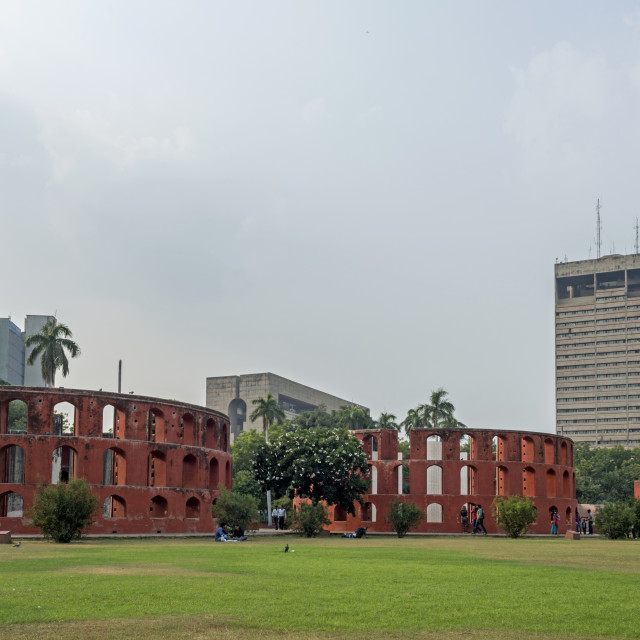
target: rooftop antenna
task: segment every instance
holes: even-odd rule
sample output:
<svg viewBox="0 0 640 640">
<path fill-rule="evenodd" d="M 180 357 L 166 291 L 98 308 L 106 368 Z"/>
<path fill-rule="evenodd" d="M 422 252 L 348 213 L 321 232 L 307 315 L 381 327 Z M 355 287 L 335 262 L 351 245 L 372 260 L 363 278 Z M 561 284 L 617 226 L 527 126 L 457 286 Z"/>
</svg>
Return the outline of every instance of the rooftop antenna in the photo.
<svg viewBox="0 0 640 640">
<path fill-rule="evenodd" d="M 637 218 L 636 216 L 634 230 L 635 228 L 635 245 L 634 243 L 635 254 L 636 254 L 640 253 L 639 244 L 639 231 L 638 216 Z"/>
<path fill-rule="evenodd" d="M 599 198 L 598 197 L 596 206 L 597 218 L 597 258 L 599 259 L 601 256 L 601 222 L 600 211 L 601 207 Z"/>
</svg>

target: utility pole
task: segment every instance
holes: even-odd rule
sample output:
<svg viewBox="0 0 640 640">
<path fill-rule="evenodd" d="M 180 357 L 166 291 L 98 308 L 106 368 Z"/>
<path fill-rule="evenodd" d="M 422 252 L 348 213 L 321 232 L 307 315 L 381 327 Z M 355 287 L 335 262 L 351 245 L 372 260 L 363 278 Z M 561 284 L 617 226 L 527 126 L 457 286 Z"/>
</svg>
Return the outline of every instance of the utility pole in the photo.
<svg viewBox="0 0 640 640">
<path fill-rule="evenodd" d="M 599 259 L 601 256 L 601 223 L 600 210 L 601 208 L 599 199 L 598 197 L 596 206 L 597 218 L 597 258 Z"/>
<path fill-rule="evenodd" d="M 122 371 L 122 360 L 119 360 L 118 371 L 118 393 L 121 393 L 121 389 Z"/>
</svg>

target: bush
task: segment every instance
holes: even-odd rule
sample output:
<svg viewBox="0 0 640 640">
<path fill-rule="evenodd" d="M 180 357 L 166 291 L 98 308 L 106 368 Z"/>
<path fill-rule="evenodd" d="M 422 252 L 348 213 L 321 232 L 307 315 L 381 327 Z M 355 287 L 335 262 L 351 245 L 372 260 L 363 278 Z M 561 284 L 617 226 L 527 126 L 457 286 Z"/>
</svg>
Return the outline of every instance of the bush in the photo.
<svg viewBox="0 0 640 640">
<path fill-rule="evenodd" d="M 517 538 L 525 534 L 531 525 L 537 519 L 537 509 L 529 497 L 525 497 L 517 495 L 507 497 L 500 497 L 493 500 L 492 507 L 492 512 L 497 526 L 505 532 L 510 538 Z"/>
<path fill-rule="evenodd" d="M 80 539 L 83 529 L 92 524 L 92 517 L 99 504 L 98 500 L 91 492 L 85 481 L 81 479 L 74 479 L 67 484 L 61 483 L 40 488 L 35 495 L 33 505 L 28 514 L 33 521 L 33 526 L 40 528 L 46 538 L 50 538 L 59 543 L 67 543 L 74 539 Z"/>
<path fill-rule="evenodd" d="M 291 518 L 291 528 L 296 532 L 306 537 L 315 537 L 323 530 L 324 526 L 331 523 L 326 506 L 320 502 L 315 504 L 308 502 L 303 502 L 295 509 Z"/>
<path fill-rule="evenodd" d="M 599 508 L 595 519 L 595 523 L 599 533 L 611 539 L 618 539 L 626 537 L 627 533 L 634 522 L 635 517 L 634 510 L 631 506 L 622 502 L 611 503 Z"/>
<path fill-rule="evenodd" d="M 399 538 L 404 537 L 409 530 L 418 526 L 423 517 L 421 509 L 414 502 L 404 502 L 397 498 L 391 502 L 387 518 L 387 522 L 391 524 L 392 530 L 394 530 Z"/>
<path fill-rule="evenodd" d="M 251 522 L 258 520 L 258 511 L 257 502 L 252 495 L 233 493 L 220 484 L 220 494 L 212 508 L 213 515 L 220 524 L 239 525 L 245 530 Z"/>
</svg>

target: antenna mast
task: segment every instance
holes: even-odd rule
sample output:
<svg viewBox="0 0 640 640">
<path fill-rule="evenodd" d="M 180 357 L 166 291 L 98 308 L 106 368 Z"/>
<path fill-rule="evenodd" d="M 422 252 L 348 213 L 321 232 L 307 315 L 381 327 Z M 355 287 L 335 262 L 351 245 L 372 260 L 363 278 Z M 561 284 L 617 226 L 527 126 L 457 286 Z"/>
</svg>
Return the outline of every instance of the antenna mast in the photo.
<svg viewBox="0 0 640 640">
<path fill-rule="evenodd" d="M 638 217 L 636 217 L 635 224 L 635 246 L 634 244 L 635 252 L 636 254 L 640 253 L 639 242 L 639 230 Z"/>
<path fill-rule="evenodd" d="M 596 206 L 597 218 L 597 258 L 599 259 L 601 256 L 601 227 L 600 208 L 601 210 L 600 203 L 599 199 L 598 197 Z"/>
</svg>

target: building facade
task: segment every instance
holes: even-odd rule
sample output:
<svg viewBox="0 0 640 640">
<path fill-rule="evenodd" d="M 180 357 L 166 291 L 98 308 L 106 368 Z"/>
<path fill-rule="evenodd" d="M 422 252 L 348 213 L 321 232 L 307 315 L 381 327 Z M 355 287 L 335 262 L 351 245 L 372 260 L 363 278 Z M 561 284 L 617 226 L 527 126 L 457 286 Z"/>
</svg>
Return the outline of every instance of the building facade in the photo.
<svg viewBox="0 0 640 640">
<path fill-rule="evenodd" d="M 322 405 L 330 412 L 344 406 L 359 406 L 369 414 L 368 408 L 271 373 L 261 373 L 235 376 L 208 377 L 206 381 L 206 407 L 229 415 L 232 442 L 243 430 L 255 429 L 261 433 L 263 429 L 262 421 L 251 422 L 250 416 L 254 409 L 253 401 L 265 397 L 269 392 L 274 396 L 284 411 L 287 418 L 291 419 L 303 411 L 311 411 Z"/>
<path fill-rule="evenodd" d="M 597 259 L 555 264 L 555 325 L 556 425 L 558 434 L 568 436 L 577 442 L 585 442 L 597 446 L 640 447 L 640 255 L 612 255 Z"/>
<path fill-rule="evenodd" d="M 225 415 L 202 407 L 149 397 L 80 390 L 0 386 L 0 529 L 19 534 L 37 533 L 27 515 L 37 491 L 41 486 L 83 477 L 101 505 L 88 532 L 92 534 L 137 534 L 210 533 L 215 529 L 211 506 L 219 494 L 219 484 L 232 489 L 232 460 L 229 447 L 229 422 Z M 69 404 L 74 408 L 72 420 L 63 422 L 60 410 Z"/>
<path fill-rule="evenodd" d="M 463 533 L 460 511 L 465 505 L 470 515 L 472 507 L 481 505 L 485 513 L 485 525 L 490 533 L 498 532 L 491 511 L 491 504 L 497 496 L 521 495 L 530 497 L 537 507 L 539 517 L 530 529 L 532 533 L 549 533 L 551 512 L 556 511 L 560 517 L 559 533 L 563 533 L 572 528 L 576 507 L 572 440 L 551 434 L 516 431 L 468 429 L 415 429 L 410 432 L 410 455 L 398 455 L 398 432 L 393 430 L 361 430 L 353 433 L 361 440 L 369 468 L 370 488 L 353 516 L 336 506 L 330 508 L 332 523 L 328 528 L 334 532 L 348 532 L 362 526 L 373 532 L 387 532 L 392 530 L 386 519 L 391 501 L 398 499 L 414 502 L 422 511 L 425 517 L 414 531 L 420 533 Z"/>
</svg>

